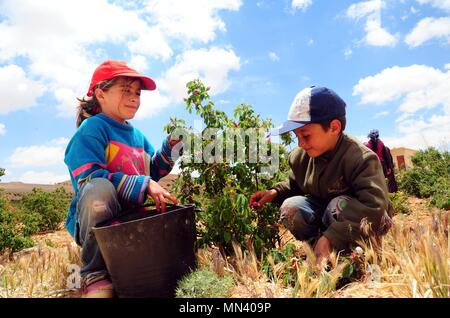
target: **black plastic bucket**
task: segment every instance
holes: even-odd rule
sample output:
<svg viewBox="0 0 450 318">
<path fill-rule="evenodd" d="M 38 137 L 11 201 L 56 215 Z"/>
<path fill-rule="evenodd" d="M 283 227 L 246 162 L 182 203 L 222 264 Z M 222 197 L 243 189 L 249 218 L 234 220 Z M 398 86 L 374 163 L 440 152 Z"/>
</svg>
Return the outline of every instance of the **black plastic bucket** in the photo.
<svg viewBox="0 0 450 318">
<path fill-rule="evenodd" d="M 154 298 L 169 298 L 174 297 L 177 283 L 180 278 L 196 267 L 195 247 L 196 235 L 194 206 L 168 206 L 165 214 L 158 213 L 153 209 L 146 208 L 130 212 L 93 228 L 94 233 L 109 273 L 117 296 L 139 298 L 149 297 Z"/>
</svg>

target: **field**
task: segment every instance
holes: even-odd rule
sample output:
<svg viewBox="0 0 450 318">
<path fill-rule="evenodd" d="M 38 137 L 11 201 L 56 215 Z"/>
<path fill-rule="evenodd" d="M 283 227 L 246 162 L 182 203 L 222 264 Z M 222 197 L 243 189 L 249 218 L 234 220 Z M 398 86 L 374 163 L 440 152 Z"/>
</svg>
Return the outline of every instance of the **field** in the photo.
<svg viewBox="0 0 450 318">
<path fill-rule="evenodd" d="M 364 297 L 441 297 L 448 298 L 450 294 L 450 247 L 448 238 L 449 220 L 449 211 L 428 207 L 426 200 L 408 196 L 407 204 L 411 212 L 407 214 L 397 214 L 394 218 L 395 225 L 384 239 L 382 254 L 377 257 L 373 247 L 361 245 L 361 249 L 351 255 L 343 256 L 336 255 L 327 269 L 318 270 L 315 266 L 314 257 L 309 246 L 296 240 L 285 230 L 281 228 L 282 244 L 278 250 L 283 251 L 288 246 L 292 246 L 290 258 L 283 262 L 277 262 L 273 259 L 265 265 L 250 250 L 243 252 L 237 246 L 233 255 L 224 260 L 218 249 L 211 247 L 198 250 L 197 257 L 199 268 L 203 270 L 210 269 L 219 281 L 227 278 L 229 282 L 228 287 L 221 291 L 220 297 L 240 297 L 245 298 L 274 297 L 331 297 L 335 298 Z M 15 253 L 5 253 L 0 256 L 0 297 L 79 297 L 79 290 L 68 286 L 74 265 L 80 265 L 79 248 L 61 225 L 60 229 L 52 232 L 34 235 L 35 246 Z M 352 264 L 350 273 L 348 264 Z"/>
</svg>

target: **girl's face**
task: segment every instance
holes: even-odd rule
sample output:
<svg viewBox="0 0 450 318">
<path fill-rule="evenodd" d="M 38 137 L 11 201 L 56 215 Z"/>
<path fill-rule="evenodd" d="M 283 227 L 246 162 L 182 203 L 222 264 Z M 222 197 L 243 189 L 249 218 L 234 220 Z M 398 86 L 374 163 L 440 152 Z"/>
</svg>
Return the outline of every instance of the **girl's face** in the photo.
<svg viewBox="0 0 450 318">
<path fill-rule="evenodd" d="M 135 115 L 140 105 L 141 83 L 139 79 L 133 80 L 134 79 L 119 78 L 115 84 L 106 91 L 99 88 L 95 91 L 96 96 L 101 106 L 102 112 L 107 116 L 121 123 L 125 123 L 125 120 L 132 119 Z"/>
</svg>

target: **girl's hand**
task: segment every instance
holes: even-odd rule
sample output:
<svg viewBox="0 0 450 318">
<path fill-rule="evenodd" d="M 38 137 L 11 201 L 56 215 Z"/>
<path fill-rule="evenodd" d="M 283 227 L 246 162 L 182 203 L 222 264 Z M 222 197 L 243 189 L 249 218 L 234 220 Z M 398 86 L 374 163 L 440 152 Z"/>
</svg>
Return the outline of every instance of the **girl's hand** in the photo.
<svg viewBox="0 0 450 318">
<path fill-rule="evenodd" d="M 260 209 L 265 203 L 270 202 L 274 200 L 278 194 L 278 193 L 275 189 L 272 189 L 268 190 L 258 191 L 251 195 L 249 201 L 250 206 Z"/>
<path fill-rule="evenodd" d="M 154 201 L 156 206 L 156 210 L 159 212 L 162 207 L 162 213 L 166 213 L 166 199 L 168 199 L 174 203 L 174 204 L 178 204 L 178 200 L 156 182 L 154 180 L 150 180 L 147 190 L 149 196 L 150 195 Z"/>
</svg>

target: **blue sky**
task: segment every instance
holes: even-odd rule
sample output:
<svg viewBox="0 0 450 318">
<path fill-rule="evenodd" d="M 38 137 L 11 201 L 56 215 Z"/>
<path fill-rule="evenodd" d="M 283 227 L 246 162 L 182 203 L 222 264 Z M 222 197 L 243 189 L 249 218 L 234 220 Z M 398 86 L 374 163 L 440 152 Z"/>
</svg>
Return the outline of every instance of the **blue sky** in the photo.
<svg viewBox="0 0 450 318">
<path fill-rule="evenodd" d="M 186 113 L 183 103 L 186 81 L 201 78 L 211 89 L 216 106 L 231 115 L 234 107 L 240 103 L 250 104 L 264 117 L 270 117 L 276 125 L 284 121 L 293 98 L 299 90 L 312 85 L 327 86 L 336 91 L 347 103 L 347 132 L 363 140 L 370 129 L 378 128 L 382 139 L 391 147 L 402 146 L 417 149 L 433 146 L 448 150 L 450 146 L 450 0 L 374 0 L 366 1 L 294 0 L 262 1 L 220 0 L 143 0 L 135 1 L 77 0 L 0 0 L 0 166 L 7 169 L 2 182 L 17 181 L 36 183 L 53 183 L 70 179 L 63 161 L 65 147 L 75 131 L 76 98 L 85 95 L 93 69 L 105 59 L 121 59 L 156 80 L 158 90 L 151 92 L 143 92 L 140 110 L 132 123 L 143 131 L 153 145 L 158 148 L 164 135 L 163 128 L 171 116 L 184 118 L 192 125 L 195 118 Z"/>
</svg>

